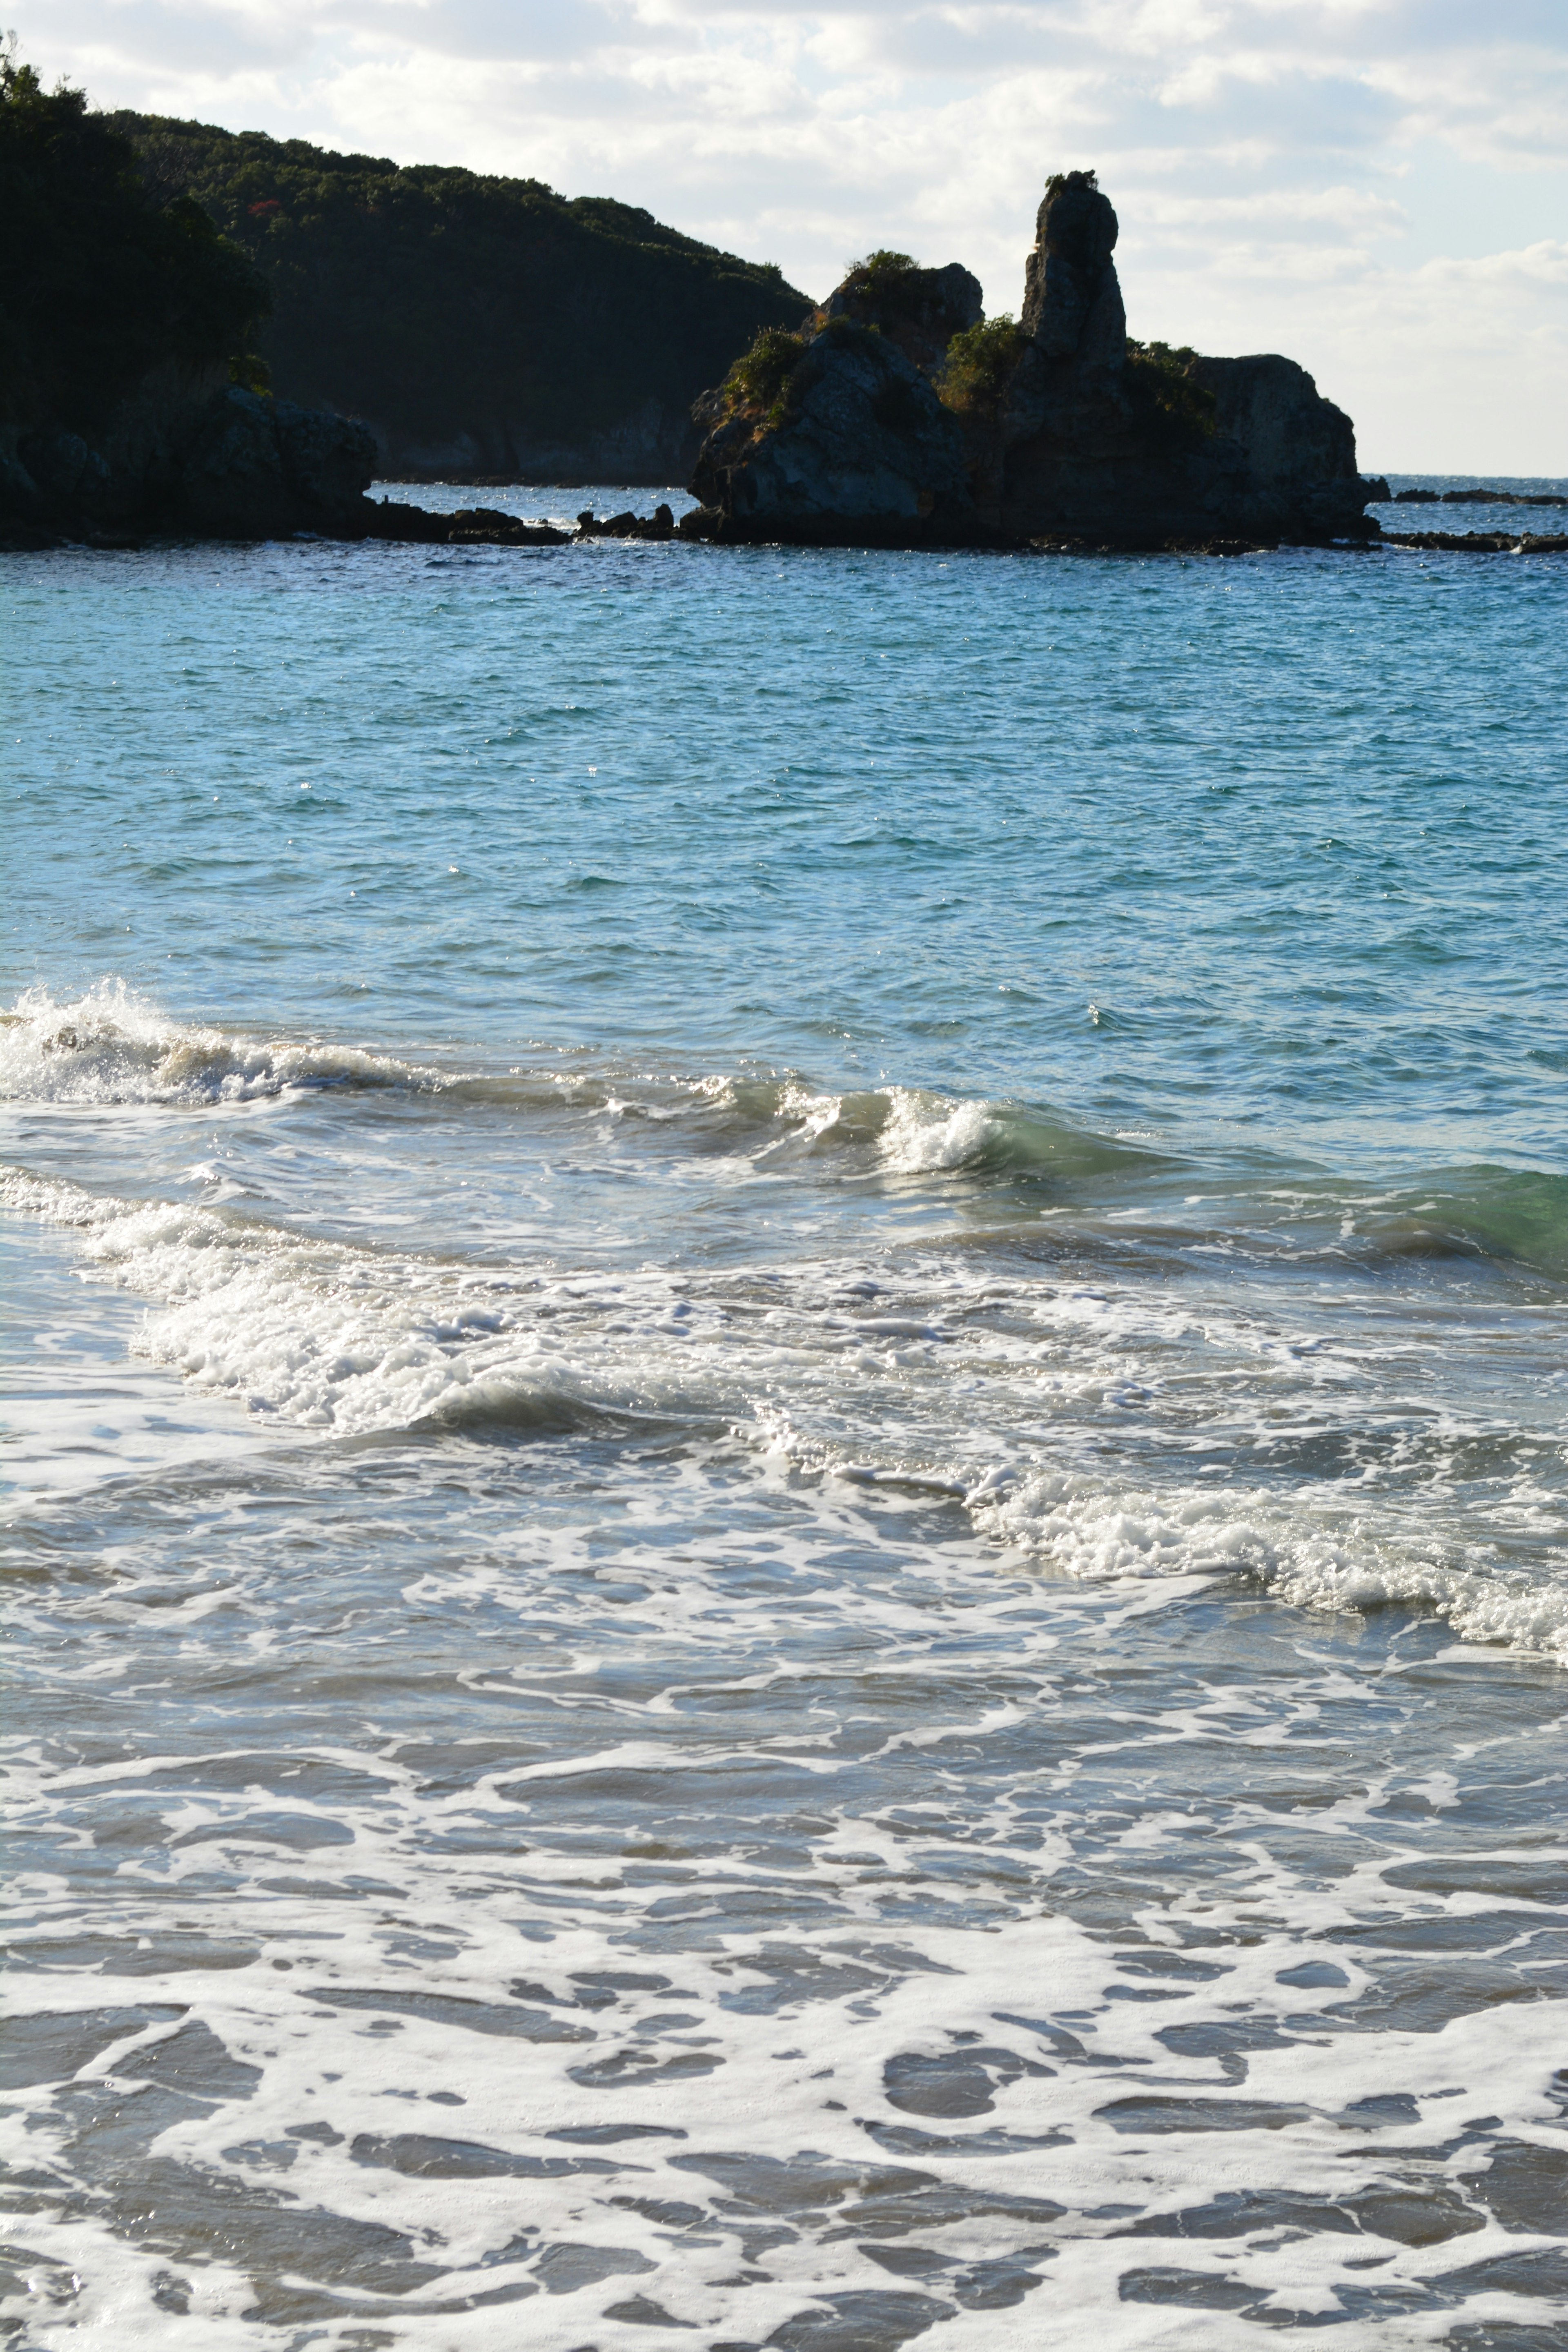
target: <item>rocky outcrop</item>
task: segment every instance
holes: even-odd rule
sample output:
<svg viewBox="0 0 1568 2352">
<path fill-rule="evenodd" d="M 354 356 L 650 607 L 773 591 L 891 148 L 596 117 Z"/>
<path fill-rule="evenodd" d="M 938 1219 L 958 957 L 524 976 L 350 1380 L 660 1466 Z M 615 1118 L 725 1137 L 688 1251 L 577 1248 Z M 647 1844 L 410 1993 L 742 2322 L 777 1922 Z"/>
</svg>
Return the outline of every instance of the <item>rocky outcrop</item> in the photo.
<svg viewBox="0 0 1568 2352">
<path fill-rule="evenodd" d="M 1568 495 L 1561 493 L 1530 493 L 1482 487 L 1438 492 L 1429 488 L 1409 488 L 1395 494 L 1392 502 L 1403 504 L 1478 504 L 1560 508 L 1568 507 Z"/>
<path fill-rule="evenodd" d="M 801 336 L 776 336 L 752 378 L 741 377 L 709 407 L 714 425 L 700 456 L 691 488 L 716 518 L 712 536 L 739 539 L 784 537 L 802 541 L 882 543 L 966 532 L 973 520 L 965 448 L 960 426 L 924 373 L 890 336 L 841 311 L 812 321 Z"/>
<path fill-rule="evenodd" d="M 1568 534 L 1450 533 L 1436 531 L 1405 533 L 1389 532 L 1380 536 L 1379 545 L 1461 554 L 1557 555 L 1568 553 Z"/>
<path fill-rule="evenodd" d="M 678 535 L 673 512 L 668 504 L 660 503 L 650 517 L 640 518 L 627 509 L 600 520 L 591 509 L 580 512 L 576 537 L 583 540 L 600 538 L 635 539 L 660 541 L 671 540 Z"/>
<path fill-rule="evenodd" d="M 824 320 L 845 318 L 885 334 L 917 367 L 925 370 L 940 366 L 953 335 L 978 324 L 984 314 L 984 295 L 979 280 L 959 263 L 927 270 L 902 254 L 879 253 L 855 266 L 821 308 Z"/>
<path fill-rule="evenodd" d="M 374 436 L 358 422 L 266 397 L 226 382 L 226 371 L 182 371 L 171 365 L 156 371 L 114 407 L 92 439 L 46 421 L 0 431 L 0 535 L 78 538 L 147 533 L 245 539 L 284 536 L 300 530 L 339 533 L 359 522 L 376 460 Z"/>
<path fill-rule="evenodd" d="M 1036 357 L 1044 363 L 1069 362 L 1079 373 L 1108 379 L 1120 372 L 1125 352 L 1127 321 L 1112 257 L 1119 232 L 1118 219 L 1108 199 L 1098 190 L 1093 173 L 1075 173 L 1052 179 L 1037 212 L 1036 244 L 1026 260 L 1021 326 Z"/>
<path fill-rule="evenodd" d="M 921 272 L 901 256 L 878 256 L 853 273 L 795 337 L 764 338 L 695 413 L 711 425 L 691 486 L 710 514 L 710 536 L 1128 547 L 1322 541 L 1376 534 L 1363 509 L 1375 489 L 1357 473 L 1352 425 L 1293 361 L 1273 354 L 1225 360 L 1130 341 L 1114 260 L 1118 216 L 1090 172 L 1053 177 L 1039 208 L 1019 321 L 981 324 L 977 284 L 960 268 Z"/>
</svg>

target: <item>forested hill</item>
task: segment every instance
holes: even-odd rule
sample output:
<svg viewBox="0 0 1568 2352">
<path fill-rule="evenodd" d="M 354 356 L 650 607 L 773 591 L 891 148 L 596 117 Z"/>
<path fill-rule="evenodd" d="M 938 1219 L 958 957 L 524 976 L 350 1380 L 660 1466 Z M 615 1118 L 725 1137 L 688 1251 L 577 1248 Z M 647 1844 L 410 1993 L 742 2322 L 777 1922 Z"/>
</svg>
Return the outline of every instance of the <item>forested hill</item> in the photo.
<svg viewBox="0 0 1568 2352">
<path fill-rule="evenodd" d="M 167 194 L 187 190 L 264 274 L 274 305 L 259 341 L 279 396 L 363 417 L 383 444 L 386 471 L 407 478 L 682 481 L 698 439 L 688 412 L 764 325 L 795 325 L 810 302 L 772 266 L 748 263 L 665 227 L 646 212 L 604 198 L 564 199 L 538 181 L 481 176 L 458 168 L 417 167 L 176 120 L 121 112 L 108 119 L 136 145 L 145 180 Z"/>
</svg>

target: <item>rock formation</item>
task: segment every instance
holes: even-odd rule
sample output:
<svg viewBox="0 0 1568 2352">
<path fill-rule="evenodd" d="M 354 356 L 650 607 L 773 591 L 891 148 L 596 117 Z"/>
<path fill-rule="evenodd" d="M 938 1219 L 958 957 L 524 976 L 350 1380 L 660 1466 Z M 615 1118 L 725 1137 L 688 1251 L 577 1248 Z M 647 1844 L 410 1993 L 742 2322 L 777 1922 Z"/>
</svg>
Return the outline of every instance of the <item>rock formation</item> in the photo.
<svg viewBox="0 0 1568 2352">
<path fill-rule="evenodd" d="M 1113 256 L 1119 223 L 1091 172 L 1053 177 L 1039 207 L 1020 321 L 981 322 L 977 283 L 960 267 L 921 271 L 903 256 L 873 255 L 792 335 L 765 335 L 694 412 L 710 428 L 693 478 L 709 537 L 870 542 L 1110 545 L 1313 542 L 1376 535 L 1363 510 L 1373 488 L 1357 474 L 1352 424 L 1292 361 L 1274 355 L 1222 360 L 1130 342 Z"/>
<path fill-rule="evenodd" d="M 700 452 L 692 488 L 706 508 L 723 514 L 726 536 L 834 541 L 847 536 L 870 542 L 970 533 L 973 517 L 963 433 L 928 379 L 889 336 L 847 315 L 836 314 L 808 337 L 775 335 L 762 354 L 772 369 L 759 368 L 734 398 L 712 409 L 713 427 Z"/>
<path fill-rule="evenodd" d="M 308 530 L 338 533 L 360 513 L 374 469 L 375 444 L 367 428 L 353 420 L 265 397 L 226 382 L 226 370 L 183 370 L 168 363 L 155 371 L 115 406 L 91 438 L 50 422 L 0 429 L 0 530 L 12 537 L 74 538 L 145 533 L 256 539 Z"/>
<path fill-rule="evenodd" d="M 183 187 L 266 281 L 272 305 L 253 342 L 280 398 L 363 418 L 376 434 L 383 478 L 418 481 L 668 485 L 689 475 L 698 447 L 690 404 L 765 325 L 794 325 L 809 302 L 773 268 L 717 250 L 611 197 L 562 197 L 539 182 L 345 152 L 204 123 L 125 112 L 108 119 L 133 146 L 142 173 L 162 187 Z"/>
<path fill-rule="evenodd" d="M 921 268 L 909 256 L 883 251 L 855 266 L 822 308 L 825 319 L 844 317 L 885 333 L 917 367 L 929 370 L 941 364 L 953 335 L 977 325 L 984 315 L 983 289 L 977 278 L 959 263 L 931 269 Z"/>
</svg>

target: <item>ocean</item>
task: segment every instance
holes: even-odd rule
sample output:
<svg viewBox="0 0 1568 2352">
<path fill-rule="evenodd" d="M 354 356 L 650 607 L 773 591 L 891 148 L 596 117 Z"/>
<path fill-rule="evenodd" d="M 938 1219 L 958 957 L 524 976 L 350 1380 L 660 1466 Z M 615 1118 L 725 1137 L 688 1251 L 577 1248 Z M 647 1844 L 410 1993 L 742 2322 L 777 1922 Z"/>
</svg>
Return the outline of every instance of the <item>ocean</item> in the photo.
<svg viewBox="0 0 1568 2352">
<path fill-rule="evenodd" d="M 861 2352 L 1258 2347 L 1293 2328 L 1337 2344 L 1544 2352 L 1568 2344 L 1568 1453 L 1567 564 L 1407 550 L 1067 559 L 623 544 L 458 549 L 300 542 L 6 556 L 0 564 L 8 856 L 3 1096 L 10 2019 L 1 2129 L 12 2351 L 374 2352 Z M 545 515 L 657 499 L 614 490 L 408 493 Z M 1496 510 L 1398 509 L 1399 526 L 1495 529 Z"/>
</svg>

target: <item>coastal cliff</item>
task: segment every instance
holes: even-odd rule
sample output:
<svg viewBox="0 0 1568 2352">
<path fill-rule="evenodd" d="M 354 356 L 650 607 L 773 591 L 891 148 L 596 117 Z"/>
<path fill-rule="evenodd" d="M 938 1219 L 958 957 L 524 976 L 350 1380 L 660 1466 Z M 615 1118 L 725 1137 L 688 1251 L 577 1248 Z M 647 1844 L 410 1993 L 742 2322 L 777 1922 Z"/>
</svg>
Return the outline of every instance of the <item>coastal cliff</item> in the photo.
<svg viewBox="0 0 1568 2352">
<path fill-rule="evenodd" d="M 304 530 L 340 536 L 355 526 L 374 469 L 374 438 L 355 421 L 268 398 L 228 381 L 226 368 L 187 369 L 165 362 L 135 385 L 86 435 L 52 419 L 0 426 L 0 537 L 114 539 L 145 534 L 247 539 L 285 536 Z"/>
<path fill-rule="evenodd" d="M 0 539 L 45 544 L 57 536 L 111 538 L 153 530 L 205 536 L 258 537 L 345 528 L 363 508 L 376 453 L 372 434 L 353 420 L 269 397 L 253 344 L 268 303 L 265 280 L 187 195 L 149 186 L 128 142 L 75 90 L 45 91 L 32 68 L 0 59 L 0 205 L 9 231 L 0 252 Z"/>
<path fill-rule="evenodd" d="M 610 197 L 565 198 L 542 183 L 350 153 L 194 121 L 126 112 L 108 118 L 132 143 L 143 181 L 188 194 L 255 268 L 271 299 L 255 345 L 280 397 L 362 417 L 375 433 L 381 475 L 398 480 L 668 483 L 686 478 L 700 446 L 690 404 L 764 327 L 795 323 L 810 301 L 773 268 L 718 250 Z"/>
<path fill-rule="evenodd" d="M 1143 546 L 1303 542 L 1376 536 L 1363 511 L 1372 489 L 1357 472 L 1352 423 L 1293 361 L 1273 354 L 1224 360 L 1130 341 L 1114 259 L 1118 216 L 1090 172 L 1053 177 L 1039 208 L 1019 320 L 982 320 L 978 283 L 958 265 L 924 271 L 904 255 L 874 254 L 794 333 L 765 334 L 693 412 L 709 429 L 691 483 L 703 506 L 700 533 L 719 540 L 785 539 L 821 542 Z"/>
<path fill-rule="evenodd" d="M 807 300 L 773 268 L 718 251 L 610 198 L 563 199 L 541 183 L 417 167 L 167 118 L 95 112 L 79 89 L 44 90 L 37 74 L 0 47 L 0 544 L 165 535 L 269 537 L 301 531 L 344 537 L 445 539 L 458 521 L 363 499 L 372 478 L 668 483 L 688 472 L 700 445 L 692 397 L 762 331 L 797 319 Z M 512 543 L 537 543 L 541 533 L 480 511 L 459 521 Z"/>
</svg>

